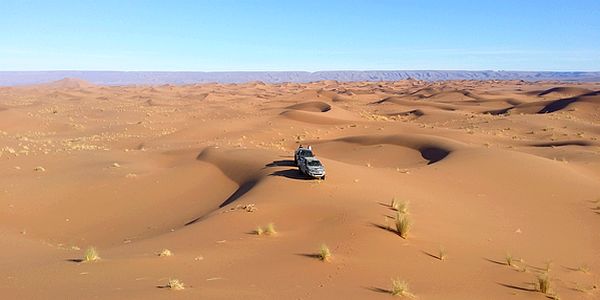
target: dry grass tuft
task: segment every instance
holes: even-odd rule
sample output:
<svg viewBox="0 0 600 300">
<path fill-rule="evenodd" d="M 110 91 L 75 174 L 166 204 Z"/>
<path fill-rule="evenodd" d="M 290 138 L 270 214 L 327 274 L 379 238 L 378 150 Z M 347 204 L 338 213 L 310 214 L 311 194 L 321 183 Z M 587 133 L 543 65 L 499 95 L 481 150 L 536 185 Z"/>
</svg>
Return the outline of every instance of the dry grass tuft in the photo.
<svg viewBox="0 0 600 300">
<path fill-rule="evenodd" d="M 537 287 L 536 285 L 537 291 L 538 291 L 544 294 L 549 294 L 550 292 L 551 285 L 549 277 L 547 273 L 545 273 L 543 274 L 538 276 L 537 279 Z"/>
<path fill-rule="evenodd" d="M 270 235 L 276 235 L 277 233 L 274 223 L 269 223 L 265 228 L 265 234 Z"/>
<path fill-rule="evenodd" d="M 545 262 L 544 269 L 546 273 L 550 272 L 552 268 L 553 262 L 549 260 Z"/>
<path fill-rule="evenodd" d="M 259 236 L 264 234 L 264 230 L 261 226 L 257 226 L 257 228 L 255 230 L 255 234 L 259 235 Z"/>
<path fill-rule="evenodd" d="M 445 249 L 441 247 L 439 249 L 438 255 L 438 259 L 441 260 L 445 260 L 447 257 L 447 253 Z"/>
<path fill-rule="evenodd" d="M 164 249 L 158 253 L 158 256 L 163 257 L 168 257 L 173 256 L 173 253 L 168 249 Z"/>
<path fill-rule="evenodd" d="M 396 197 L 394 197 L 391 202 L 390 207 L 391 207 L 395 210 L 401 213 L 406 214 L 408 213 L 408 208 L 409 202 L 403 201 L 398 200 Z"/>
<path fill-rule="evenodd" d="M 580 266 L 577 269 L 577 271 L 583 272 L 583 273 L 587 274 L 591 273 L 589 272 L 591 271 L 589 266 L 585 264 Z"/>
<path fill-rule="evenodd" d="M 331 259 L 332 255 L 330 250 L 327 245 L 323 244 L 320 246 L 319 257 L 320 259 L 325 262 L 329 262 Z"/>
<path fill-rule="evenodd" d="M 90 247 L 85 250 L 84 255 L 83 262 L 94 262 L 100 260 L 100 257 L 97 251 L 94 247 Z"/>
<path fill-rule="evenodd" d="M 407 297 L 412 298 L 415 296 L 410 292 L 408 284 L 406 281 L 398 279 L 392 279 L 392 288 L 390 292 L 394 296 Z"/>
<path fill-rule="evenodd" d="M 273 236 L 277 234 L 274 223 L 270 223 L 265 226 L 266 227 L 257 226 L 257 227 L 254 231 L 255 234 L 260 236 L 263 235 L 268 235 Z"/>
<path fill-rule="evenodd" d="M 507 252 L 505 259 L 507 265 L 513 267 L 514 265 L 514 260 L 512 254 L 508 253 Z"/>
<path fill-rule="evenodd" d="M 410 230 L 412 225 L 412 222 L 407 214 L 403 214 L 399 212 L 396 217 L 396 224 L 395 222 L 397 232 L 401 237 L 406 239 Z"/>
<path fill-rule="evenodd" d="M 166 287 L 172 290 L 184 290 L 185 288 L 184 283 L 180 281 L 177 279 L 169 279 L 168 283 L 167 283 Z"/>
<path fill-rule="evenodd" d="M 589 288 L 582 286 L 579 283 L 575 282 L 574 285 L 573 290 L 583 293 L 590 294 L 597 288 L 595 285 Z"/>
</svg>

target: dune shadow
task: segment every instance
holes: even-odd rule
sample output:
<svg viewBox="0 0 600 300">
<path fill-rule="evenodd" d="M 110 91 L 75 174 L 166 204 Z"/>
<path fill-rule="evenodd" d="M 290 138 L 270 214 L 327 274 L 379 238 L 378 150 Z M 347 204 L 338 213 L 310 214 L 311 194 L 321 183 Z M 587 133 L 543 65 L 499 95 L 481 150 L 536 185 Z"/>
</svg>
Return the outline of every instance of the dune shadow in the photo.
<svg viewBox="0 0 600 300">
<path fill-rule="evenodd" d="M 307 102 L 295 104 L 284 108 L 288 109 L 299 110 L 303 111 L 316 112 L 327 112 L 331 110 L 331 106 L 328 104 L 324 102 L 318 101 L 309 101 L 311 102 Z"/>
<path fill-rule="evenodd" d="M 434 147 L 424 147 L 419 149 L 421 156 L 425 159 L 429 161 L 427 164 L 430 165 L 435 163 L 443 159 L 451 152 L 445 149 Z"/>
<path fill-rule="evenodd" d="M 560 141 L 556 142 L 552 142 L 542 143 L 532 144 L 533 147 L 551 147 L 572 146 L 591 146 L 592 144 L 586 141 Z"/>
<path fill-rule="evenodd" d="M 232 194 L 223 202 L 219 205 L 219 208 L 222 208 L 235 201 L 241 197 L 249 191 L 256 185 L 258 181 L 256 180 L 252 180 L 243 184 Z M 185 223 L 184 226 L 188 226 L 193 224 L 199 221 L 205 217 L 205 215 L 203 215 Z"/>
<path fill-rule="evenodd" d="M 578 98 L 569 98 L 567 99 L 562 99 L 554 101 L 547 105 L 539 111 L 536 113 L 540 114 L 556 112 L 565 108 L 569 105 L 575 102 L 577 102 Z"/>
<path fill-rule="evenodd" d="M 233 202 L 244 195 L 245 194 L 249 191 L 256 185 L 258 181 L 256 180 L 252 180 L 242 184 L 235 192 L 226 199 L 223 203 L 219 205 L 219 209 Z"/>
<path fill-rule="evenodd" d="M 484 111 L 483 114 L 496 115 L 494 116 L 500 115 L 504 115 L 508 113 L 508 112 L 514 108 L 515 107 L 508 107 L 508 108 L 492 110 Z"/>
</svg>

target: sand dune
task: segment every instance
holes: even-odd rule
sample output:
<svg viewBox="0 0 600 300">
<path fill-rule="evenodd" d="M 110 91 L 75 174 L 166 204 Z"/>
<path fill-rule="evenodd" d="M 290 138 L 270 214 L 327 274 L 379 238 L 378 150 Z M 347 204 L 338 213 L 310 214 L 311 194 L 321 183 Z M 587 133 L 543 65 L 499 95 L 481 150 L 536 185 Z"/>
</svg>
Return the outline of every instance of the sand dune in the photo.
<svg viewBox="0 0 600 300">
<path fill-rule="evenodd" d="M 583 88 L 573 87 L 555 87 L 540 92 L 536 95 L 541 96 L 549 96 L 563 98 L 578 96 L 592 92 L 591 90 Z"/>
<path fill-rule="evenodd" d="M 517 104 L 517 105 L 496 111 L 490 111 L 490 113 L 504 113 L 514 109 L 515 112 L 524 113 L 551 113 L 559 111 L 578 103 L 588 103 L 594 106 L 598 106 L 600 103 L 600 97 L 597 92 L 591 92 L 585 89 L 581 89 L 582 94 L 578 96 L 563 98 L 557 100 L 537 101 Z"/>
<path fill-rule="evenodd" d="M 563 299 L 594 299 L 599 297 L 600 201 L 600 83 L 497 81 L 446 81 L 344 82 L 211 84 L 135 86 L 96 86 L 74 78 L 53 83 L 0 89 L 0 247 L 5 252 L 0 261 L 0 294 L 7 299 L 84 299 L 93 298 L 140 299 L 202 298 L 217 299 L 388 299 L 392 277 L 407 281 L 418 299 L 545 299 L 532 285 L 538 275 L 548 272 L 555 293 Z M 312 180 L 299 173 L 293 162 L 293 151 L 300 145 L 310 145 L 327 169 L 327 180 Z M 392 200 L 407 202 L 412 226 L 405 239 L 396 233 Z M 81 263 L 86 248 L 96 246 L 101 260 Z M 334 255 L 329 263 L 318 260 L 319 246 L 325 243 Z M 186 284 L 183 291 L 172 291 L 164 286 L 173 277 Z M 255 229 L 274 223 L 276 235 L 257 235 Z M 157 255 L 168 248 L 172 257 Z"/>
<path fill-rule="evenodd" d="M 379 158 L 373 148 L 382 148 L 383 145 L 394 145 L 402 148 L 409 149 L 420 154 L 423 160 L 430 164 L 435 163 L 443 159 L 455 149 L 460 147 L 460 143 L 434 136 L 418 135 L 406 135 L 376 136 L 377 135 L 345 137 L 331 141 L 318 141 L 308 142 L 318 145 L 321 152 L 323 145 L 329 154 L 332 160 L 341 154 L 341 157 L 348 155 L 350 151 L 355 152 L 362 152 L 360 156 L 365 160 L 375 159 Z M 386 160 L 380 165 L 394 166 L 394 161 L 403 159 L 414 155 L 408 154 L 407 151 L 400 151 L 393 158 L 388 155 L 382 155 Z M 352 146 L 347 144 L 355 144 L 363 146 L 376 146 L 370 147 L 365 150 L 352 149 Z M 348 160 L 355 161 L 353 158 Z"/>
</svg>

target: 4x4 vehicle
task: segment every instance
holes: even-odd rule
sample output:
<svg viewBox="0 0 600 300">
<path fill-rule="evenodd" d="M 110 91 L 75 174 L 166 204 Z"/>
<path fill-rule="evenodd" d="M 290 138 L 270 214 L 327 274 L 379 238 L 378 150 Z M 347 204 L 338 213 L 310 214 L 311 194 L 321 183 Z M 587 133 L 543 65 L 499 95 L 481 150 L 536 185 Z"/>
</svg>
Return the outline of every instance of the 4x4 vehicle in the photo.
<svg viewBox="0 0 600 300">
<path fill-rule="evenodd" d="M 321 179 L 325 179 L 325 169 L 320 160 L 315 157 L 303 157 L 299 162 L 298 166 L 300 171 L 304 174 L 313 178 Z"/>
<path fill-rule="evenodd" d="M 314 157 L 314 155 L 310 146 L 308 147 L 303 147 L 301 144 L 296 150 L 294 154 L 294 162 L 298 167 L 300 164 L 301 160 L 302 160 L 307 157 Z"/>
</svg>

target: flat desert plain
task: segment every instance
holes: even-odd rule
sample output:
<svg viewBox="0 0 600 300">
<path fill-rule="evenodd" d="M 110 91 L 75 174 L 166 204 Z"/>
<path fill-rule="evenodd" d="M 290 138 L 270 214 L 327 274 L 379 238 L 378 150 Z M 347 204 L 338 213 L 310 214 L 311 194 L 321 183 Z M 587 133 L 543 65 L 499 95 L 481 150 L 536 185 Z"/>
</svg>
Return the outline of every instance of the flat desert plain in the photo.
<svg viewBox="0 0 600 300">
<path fill-rule="evenodd" d="M 464 81 L 332 82 L 269 84 L 262 83 L 142 86 L 97 86 L 74 78 L 42 85 L 0 88 L 0 299 L 173 299 L 390 299 L 393 291 L 415 299 L 600 299 L 600 83 L 496 81 Z M 311 180 L 301 175 L 293 162 L 293 151 L 300 145 L 310 145 L 326 167 L 327 180 Z M 323 244 L 330 252 L 322 259 Z"/>
</svg>

